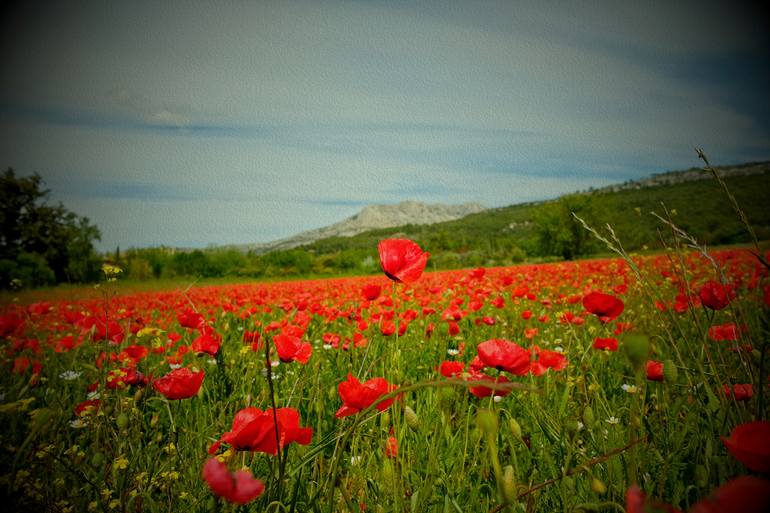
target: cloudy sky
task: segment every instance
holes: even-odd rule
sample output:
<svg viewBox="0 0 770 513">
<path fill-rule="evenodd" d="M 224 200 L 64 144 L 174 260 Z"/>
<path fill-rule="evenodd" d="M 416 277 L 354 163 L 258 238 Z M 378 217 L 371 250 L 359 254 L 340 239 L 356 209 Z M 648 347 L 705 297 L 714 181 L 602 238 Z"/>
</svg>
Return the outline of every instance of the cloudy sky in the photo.
<svg viewBox="0 0 770 513">
<path fill-rule="evenodd" d="M 23 175 L 39 172 L 56 201 L 97 223 L 103 235 L 100 250 L 157 245 L 187 246 L 268 241 L 339 221 L 368 204 L 394 203 L 405 199 L 447 203 L 475 201 L 491 207 L 554 197 L 558 194 L 698 165 L 693 146 L 703 147 L 715 164 L 770 159 L 770 64 L 766 14 L 729 2 L 386 2 L 364 1 L 193 2 L 100 2 L 20 2 L 0 16 L 0 165 Z"/>
</svg>

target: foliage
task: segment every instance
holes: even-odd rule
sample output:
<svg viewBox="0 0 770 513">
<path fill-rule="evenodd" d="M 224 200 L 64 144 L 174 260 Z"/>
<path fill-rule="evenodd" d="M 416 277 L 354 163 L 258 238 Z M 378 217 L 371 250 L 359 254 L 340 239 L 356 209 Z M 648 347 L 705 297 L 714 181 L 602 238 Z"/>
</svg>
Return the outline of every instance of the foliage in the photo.
<svg viewBox="0 0 770 513">
<path fill-rule="evenodd" d="M 559 263 L 425 274 L 413 285 L 392 287 L 385 276 L 185 288 L 116 295 L 104 284 L 102 298 L 7 304 L 0 313 L 1 417 L 5 427 L 0 433 L 0 490 L 10 511 L 296 511 L 580 511 L 619 510 L 634 482 L 648 495 L 685 510 L 723 483 L 748 471 L 719 439 L 768 414 L 765 354 L 770 306 L 770 283 L 756 259 L 745 251 L 723 251 L 705 256 L 673 250 L 665 255 Z M 271 408 L 296 410 L 297 421 L 281 451 L 271 429 L 254 444 L 237 447 L 232 438 L 260 433 L 258 425 L 274 426 Z M 211 487 L 211 452 L 223 460 L 224 483 L 232 483 L 236 472 L 246 472 L 264 484 L 255 498 Z M 718 310 L 700 307 L 700 288 L 721 277 L 729 284 L 730 301 Z M 236 429 L 237 413 L 251 407 L 254 429 Z M 283 355 L 278 346 L 289 342 L 304 349 L 303 358 Z M 182 380 L 182 373 L 199 378 L 169 391 L 164 381 Z M 646 358 L 664 363 L 655 376 L 644 372 Z M 365 284 L 383 292 L 373 299 L 362 294 Z M 224 501 L 254 500 L 241 509 Z M 446 378 L 445 367 L 455 368 L 455 378 Z M 585 295 L 590 288 L 606 295 Z M 488 367 L 480 374 L 477 359 Z M 631 328 L 648 336 L 629 335 Z"/>
<path fill-rule="evenodd" d="M 588 236 L 572 215 L 576 213 L 591 225 L 600 226 L 610 223 L 628 250 L 659 248 L 672 238 L 648 212 L 655 211 L 663 215 L 663 203 L 681 227 L 710 246 L 749 242 L 749 238 L 739 219 L 724 215 L 731 207 L 716 183 L 702 180 L 642 188 L 566 195 L 556 200 L 491 209 L 453 221 L 428 225 L 410 225 L 370 231 L 351 237 L 331 237 L 297 249 L 275 251 L 261 255 L 232 248 L 214 248 L 192 251 L 175 250 L 168 248 L 133 249 L 121 256 L 121 262 L 132 278 L 184 276 L 271 278 L 370 274 L 378 271 L 376 248 L 378 242 L 386 238 L 403 237 L 411 239 L 431 251 L 429 270 L 457 269 L 481 266 L 504 266 L 522 262 L 585 257 L 607 251 Z M 765 192 L 770 190 L 770 174 L 735 176 L 725 179 L 744 208 L 760 239 L 770 240 L 770 209 L 766 208 Z"/>
<path fill-rule="evenodd" d="M 0 225 L 2 229 L 0 240 L 0 288 L 7 288 L 13 285 L 30 286 L 49 285 L 55 283 L 92 281 L 97 278 L 101 261 L 94 249 L 93 242 L 100 239 L 99 230 L 85 217 L 80 217 L 64 208 L 61 204 L 52 206 L 46 202 L 49 191 L 44 189 L 42 179 L 36 174 L 26 177 L 18 177 L 10 167 L 0 178 Z"/>
</svg>

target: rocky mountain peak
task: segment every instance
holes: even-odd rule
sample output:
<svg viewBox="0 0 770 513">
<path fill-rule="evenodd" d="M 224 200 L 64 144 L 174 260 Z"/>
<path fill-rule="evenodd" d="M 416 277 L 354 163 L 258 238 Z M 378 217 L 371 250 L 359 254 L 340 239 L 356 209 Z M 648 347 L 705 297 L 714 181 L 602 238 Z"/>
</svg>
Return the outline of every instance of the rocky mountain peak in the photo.
<svg viewBox="0 0 770 513">
<path fill-rule="evenodd" d="M 277 250 L 284 250 L 308 244 L 320 239 L 330 237 L 349 237 L 368 230 L 396 227 L 408 224 L 423 225 L 449 221 L 486 210 L 484 206 L 478 203 L 467 203 L 455 205 L 437 204 L 429 204 L 410 200 L 395 204 L 377 205 L 367 206 L 353 216 L 332 225 L 304 232 L 288 238 L 264 244 L 260 244 L 251 248 L 261 253 Z"/>
</svg>

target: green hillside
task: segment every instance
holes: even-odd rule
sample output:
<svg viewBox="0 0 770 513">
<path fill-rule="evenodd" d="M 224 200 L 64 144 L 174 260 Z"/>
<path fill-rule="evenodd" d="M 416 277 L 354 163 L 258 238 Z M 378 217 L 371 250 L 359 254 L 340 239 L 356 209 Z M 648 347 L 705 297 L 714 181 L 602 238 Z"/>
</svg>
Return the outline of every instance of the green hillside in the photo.
<svg viewBox="0 0 770 513">
<path fill-rule="evenodd" d="M 507 265 L 518 262 L 573 258 L 608 252 L 573 219 L 571 212 L 575 212 L 594 227 L 612 226 L 628 250 L 661 248 L 660 236 L 667 237 L 670 231 L 649 212 L 664 214 L 662 203 L 668 208 L 675 223 L 702 242 L 711 245 L 747 243 L 750 238 L 734 213 L 725 194 L 713 178 L 670 184 L 613 191 L 609 189 L 563 196 L 557 200 L 492 209 L 453 221 L 428 225 L 409 225 L 365 232 L 355 236 L 327 238 L 301 248 L 258 255 L 224 248 L 180 252 L 163 248 L 129 250 L 118 258 L 130 277 L 139 278 L 185 276 L 235 276 L 259 278 L 295 276 L 317 276 L 373 273 L 380 269 L 376 247 L 379 239 L 395 237 L 410 238 L 431 253 L 430 269 L 447 269 L 479 266 Z M 770 188 L 770 171 L 762 174 L 727 177 L 726 182 L 762 240 L 770 240 L 770 209 L 768 203 Z"/>
<path fill-rule="evenodd" d="M 553 201 L 517 205 L 489 210 L 454 221 L 422 226 L 409 225 L 396 228 L 369 231 L 353 237 L 324 239 L 305 247 L 315 255 L 343 255 L 350 252 L 362 251 L 372 254 L 378 240 L 396 235 L 413 239 L 433 253 L 432 260 L 439 267 L 469 266 L 485 264 L 507 264 L 528 257 L 575 257 L 605 251 L 574 222 L 570 212 L 574 211 L 592 225 L 598 227 L 610 223 L 628 250 L 660 246 L 658 231 L 663 225 L 650 212 L 664 213 L 662 203 L 673 213 L 672 219 L 676 224 L 708 245 L 749 242 L 748 236 L 718 184 L 711 179 L 613 192 L 598 192 L 568 195 Z M 760 239 L 770 239 L 770 209 L 768 203 L 770 188 L 770 172 L 759 175 L 737 176 L 725 180 L 753 225 Z"/>
</svg>

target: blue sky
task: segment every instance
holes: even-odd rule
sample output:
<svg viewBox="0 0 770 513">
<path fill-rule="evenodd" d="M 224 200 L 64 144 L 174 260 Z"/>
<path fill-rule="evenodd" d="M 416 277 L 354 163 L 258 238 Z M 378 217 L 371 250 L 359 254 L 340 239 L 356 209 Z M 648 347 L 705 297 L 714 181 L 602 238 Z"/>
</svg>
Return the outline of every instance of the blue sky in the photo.
<svg viewBox="0 0 770 513">
<path fill-rule="evenodd" d="M 23 174 L 40 173 L 55 200 L 98 224 L 102 234 L 101 250 L 158 245 L 191 246 L 268 241 L 339 221 L 367 205 L 407 200 L 449 203 L 473 201 L 492 207 L 555 197 L 559 194 L 699 165 L 693 147 L 702 146 L 715 164 L 770 159 L 769 43 L 762 12 L 728 2 L 382 2 L 367 1 L 195 2 L 93 2 L 26 2 L 3 12 L 0 95 L 0 164 Z"/>
</svg>

